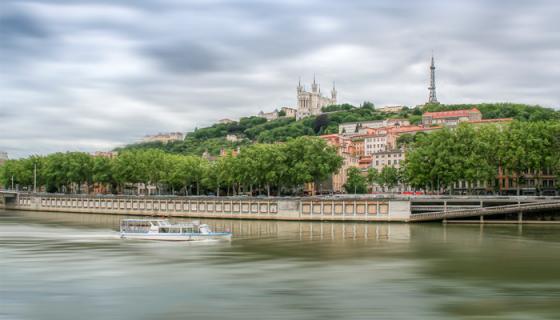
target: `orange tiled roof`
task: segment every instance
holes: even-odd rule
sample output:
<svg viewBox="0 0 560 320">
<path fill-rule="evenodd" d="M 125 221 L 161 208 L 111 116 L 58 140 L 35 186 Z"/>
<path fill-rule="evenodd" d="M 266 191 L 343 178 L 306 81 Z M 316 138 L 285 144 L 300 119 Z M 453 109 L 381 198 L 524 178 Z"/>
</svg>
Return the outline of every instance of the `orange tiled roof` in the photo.
<svg viewBox="0 0 560 320">
<path fill-rule="evenodd" d="M 402 126 L 404 127 L 399 127 L 391 128 L 390 131 L 392 133 L 402 133 L 418 131 L 428 131 L 443 128 L 440 126 L 429 127 L 419 126 Z"/>
<path fill-rule="evenodd" d="M 513 118 L 498 118 L 494 119 L 489 119 L 473 120 L 467 122 L 469 123 L 484 123 L 505 122 L 509 122 L 513 121 Z"/>
<path fill-rule="evenodd" d="M 480 113 L 480 112 L 477 108 L 473 108 L 471 109 L 455 110 L 451 111 L 431 112 L 427 112 L 422 115 L 425 116 L 431 116 L 432 118 L 436 118 L 457 117 L 468 117 L 470 113 L 474 112 L 476 113 Z"/>
</svg>

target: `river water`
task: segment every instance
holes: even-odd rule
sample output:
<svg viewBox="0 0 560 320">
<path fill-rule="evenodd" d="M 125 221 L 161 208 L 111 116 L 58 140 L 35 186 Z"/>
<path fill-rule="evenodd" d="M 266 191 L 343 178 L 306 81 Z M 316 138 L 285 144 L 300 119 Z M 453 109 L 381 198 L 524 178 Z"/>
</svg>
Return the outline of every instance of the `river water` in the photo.
<svg viewBox="0 0 560 320">
<path fill-rule="evenodd" d="M 213 226 L 233 230 L 234 236 L 231 242 L 176 243 L 122 240 L 117 236 L 120 216 L 109 215 L 0 211 L 0 319 L 355 319 L 560 319 L 560 225 L 476 225 L 337 223 L 220 220 L 201 220 Z"/>
</svg>

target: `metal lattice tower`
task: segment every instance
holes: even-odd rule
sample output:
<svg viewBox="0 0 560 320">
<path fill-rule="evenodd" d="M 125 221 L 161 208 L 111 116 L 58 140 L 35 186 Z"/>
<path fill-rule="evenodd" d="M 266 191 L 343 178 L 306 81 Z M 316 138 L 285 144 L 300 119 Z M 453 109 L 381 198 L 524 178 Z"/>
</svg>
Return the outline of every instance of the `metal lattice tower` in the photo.
<svg viewBox="0 0 560 320">
<path fill-rule="evenodd" d="M 433 54 L 431 59 L 430 74 L 430 86 L 428 87 L 429 91 L 429 96 L 428 103 L 439 103 L 437 100 L 436 94 L 435 75 L 435 66 Z"/>
</svg>

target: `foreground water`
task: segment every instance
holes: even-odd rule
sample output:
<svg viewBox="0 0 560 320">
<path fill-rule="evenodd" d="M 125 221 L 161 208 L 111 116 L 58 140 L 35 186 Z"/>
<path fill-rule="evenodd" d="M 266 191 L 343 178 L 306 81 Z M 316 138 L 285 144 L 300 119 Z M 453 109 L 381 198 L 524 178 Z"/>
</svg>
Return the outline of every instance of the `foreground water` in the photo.
<svg viewBox="0 0 560 320">
<path fill-rule="evenodd" d="M 122 240 L 118 236 L 119 216 L 103 215 L 0 211 L 0 319 L 346 319 L 560 319 L 560 226 L 475 225 L 327 223 L 217 220 L 203 220 L 211 225 L 232 230 L 234 237 L 232 243 L 176 243 Z"/>
</svg>

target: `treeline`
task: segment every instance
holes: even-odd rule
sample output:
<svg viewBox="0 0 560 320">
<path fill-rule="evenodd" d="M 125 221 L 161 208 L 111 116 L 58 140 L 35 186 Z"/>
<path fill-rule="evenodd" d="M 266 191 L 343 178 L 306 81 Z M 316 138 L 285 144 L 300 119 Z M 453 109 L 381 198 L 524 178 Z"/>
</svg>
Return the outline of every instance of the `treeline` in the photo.
<svg viewBox="0 0 560 320">
<path fill-rule="evenodd" d="M 428 112 L 458 110 L 476 108 L 480 110 L 484 119 L 511 118 L 521 121 L 543 121 L 560 120 L 560 111 L 549 108 L 545 108 L 538 105 L 532 105 L 512 103 L 484 103 L 480 104 L 454 104 L 450 105 L 442 104 L 427 104 L 422 108 L 422 112 Z"/>
<path fill-rule="evenodd" d="M 324 107 L 329 113 L 317 116 L 313 116 L 298 120 L 294 118 L 281 118 L 271 121 L 258 117 L 248 117 L 229 123 L 218 123 L 206 128 L 198 128 L 186 135 L 185 140 L 167 143 L 152 142 L 131 144 L 117 150 L 159 149 L 171 153 L 194 155 L 200 155 L 204 152 L 214 155 L 218 155 L 222 149 L 234 149 L 240 146 L 246 146 L 254 142 L 265 143 L 284 142 L 290 139 L 303 136 L 316 136 L 324 134 L 337 133 L 339 124 L 346 122 L 381 120 L 391 117 L 398 117 L 407 118 L 414 123 L 420 122 L 421 118 L 420 108 L 405 108 L 400 114 L 388 114 L 376 111 L 372 103 L 365 102 L 359 107 L 347 104 Z M 235 142 L 225 140 L 228 134 L 237 136 L 240 140 Z"/>
<path fill-rule="evenodd" d="M 553 174 L 560 175 L 560 121 L 549 121 L 527 122 L 515 121 L 508 125 L 487 125 L 479 127 L 461 123 L 456 129 L 442 129 L 429 134 L 420 136 L 409 146 L 404 164 L 403 177 L 404 182 L 419 189 L 440 192 L 452 191 L 454 183 L 461 181 L 465 181 L 470 192 L 477 181 L 484 182 L 493 190 L 499 190 L 496 178 L 500 169 L 506 175 L 513 177 L 517 185 L 517 194 L 523 180 L 529 176 L 535 177 L 537 191 L 542 185 L 541 176 L 548 171 Z"/>
<path fill-rule="evenodd" d="M 212 155 L 218 155 L 222 149 L 235 149 L 239 147 L 248 145 L 254 142 L 265 143 L 283 142 L 296 137 L 337 133 L 339 124 L 347 122 L 356 122 L 376 120 L 383 120 L 389 118 L 401 118 L 408 119 L 413 125 L 421 122 L 422 112 L 477 108 L 481 110 L 484 119 L 501 118 L 513 118 L 523 121 L 560 120 L 560 112 L 538 106 L 508 103 L 451 105 L 437 104 L 427 105 L 420 107 L 405 107 L 398 113 L 384 113 L 376 110 L 372 102 L 365 102 L 359 108 L 349 104 L 333 105 L 322 108 L 325 114 L 313 116 L 298 120 L 294 118 L 281 118 L 270 121 L 256 116 L 242 118 L 238 121 L 227 123 L 218 123 L 206 128 L 199 128 L 187 134 L 184 140 L 164 144 L 156 142 L 131 144 L 119 150 L 142 149 L 150 149 L 155 148 L 171 153 L 194 155 L 202 155 L 205 151 Z M 226 141 L 227 134 L 235 135 L 241 140 L 234 142 Z"/>
<path fill-rule="evenodd" d="M 44 186 L 47 192 L 91 192 L 94 185 L 103 186 L 114 193 L 123 192 L 127 186 L 139 184 L 155 186 L 158 194 L 165 193 L 189 195 L 213 193 L 217 195 L 227 195 L 244 193 L 255 194 L 292 194 L 300 192 L 305 183 L 324 180 L 341 167 L 342 161 L 335 149 L 327 145 L 324 140 L 312 137 L 301 137 L 282 144 L 255 144 L 242 148 L 237 157 L 230 154 L 211 161 L 198 156 L 172 154 L 156 149 L 127 150 L 120 152 L 116 158 L 95 157 L 85 153 L 73 152 L 52 154 L 44 157 L 34 156 L 23 159 L 7 161 L 0 169 L 0 182 L 7 187 L 12 184 L 12 176 L 16 185 L 32 191 L 34 180 L 34 169 L 37 168 L 37 186 Z M 85 186 L 86 190 L 82 190 L 81 186 Z"/>
</svg>

